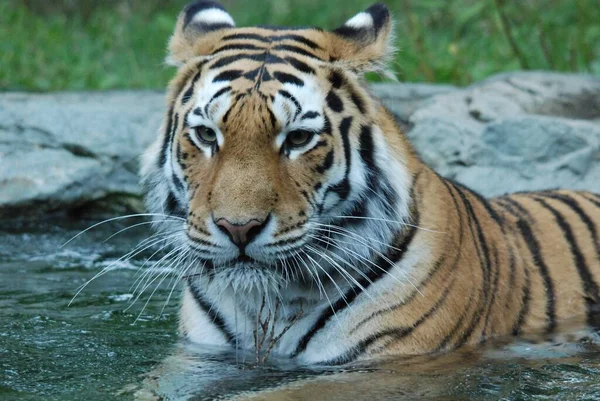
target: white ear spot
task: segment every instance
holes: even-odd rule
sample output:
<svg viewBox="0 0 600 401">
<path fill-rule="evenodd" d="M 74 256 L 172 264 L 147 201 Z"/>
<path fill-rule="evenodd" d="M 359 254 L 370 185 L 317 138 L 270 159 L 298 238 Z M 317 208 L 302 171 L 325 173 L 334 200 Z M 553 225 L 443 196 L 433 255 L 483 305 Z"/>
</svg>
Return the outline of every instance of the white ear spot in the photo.
<svg viewBox="0 0 600 401">
<path fill-rule="evenodd" d="M 346 22 L 344 25 L 357 29 L 371 28 L 375 25 L 372 17 L 370 13 L 365 12 L 361 12 L 356 15 Z"/>
<path fill-rule="evenodd" d="M 222 10 L 215 8 L 205 10 L 201 11 L 195 15 L 191 21 L 206 25 L 223 24 L 227 24 L 233 26 L 235 26 L 234 20 L 232 18 L 228 13 Z"/>
</svg>

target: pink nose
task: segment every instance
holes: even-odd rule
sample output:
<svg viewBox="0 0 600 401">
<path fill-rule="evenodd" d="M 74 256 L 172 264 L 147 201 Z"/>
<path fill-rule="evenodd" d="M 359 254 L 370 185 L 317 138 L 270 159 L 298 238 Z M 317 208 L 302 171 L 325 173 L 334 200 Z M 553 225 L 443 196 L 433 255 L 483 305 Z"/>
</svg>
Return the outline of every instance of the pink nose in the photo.
<svg viewBox="0 0 600 401">
<path fill-rule="evenodd" d="M 223 218 L 221 218 L 216 221 L 217 226 L 226 234 L 229 236 L 233 243 L 234 243 L 240 247 L 247 245 L 263 228 L 264 221 L 260 221 L 256 219 L 249 220 L 248 222 L 241 224 L 234 224 Z"/>
</svg>

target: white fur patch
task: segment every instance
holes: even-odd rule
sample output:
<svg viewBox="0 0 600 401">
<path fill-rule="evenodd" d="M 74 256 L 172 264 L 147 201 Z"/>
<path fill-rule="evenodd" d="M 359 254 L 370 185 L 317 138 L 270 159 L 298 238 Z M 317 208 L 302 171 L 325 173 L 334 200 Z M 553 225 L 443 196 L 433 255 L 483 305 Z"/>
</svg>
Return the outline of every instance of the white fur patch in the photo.
<svg viewBox="0 0 600 401">
<path fill-rule="evenodd" d="M 192 22 L 197 22 L 201 24 L 211 25 L 218 24 L 227 24 L 233 27 L 235 23 L 231 16 L 226 12 L 222 10 L 214 8 L 203 10 L 194 15 Z"/>
<path fill-rule="evenodd" d="M 193 109 L 200 108 L 202 111 L 202 116 L 197 115 L 192 112 L 188 114 L 187 122 L 190 127 L 205 126 L 214 130 L 217 136 L 217 142 L 221 149 L 224 145 L 224 137 L 220 131 L 217 124 L 231 106 L 231 97 L 229 93 L 224 93 L 213 100 L 213 96 L 220 90 L 230 85 L 230 81 L 224 81 L 212 82 L 218 72 L 214 72 L 209 74 L 203 79 L 202 90 L 198 92 Z M 202 144 L 191 134 L 192 141 L 207 155 L 210 155 L 210 150 L 206 146 Z M 210 103 L 208 110 L 208 116 L 204 113 L 205 106 Z"/>
<path fill-rule="evenodd" d="M 189 340 L 193 342 L 212 345 L 224 346 L 229 345 L 225 337 L 209 318 L 208 315 L 199 309 L 190 291 L 186 286 L 184 290 L 182 304 L 180 311 L 180 330 L 186 333 Z"/>
<path fill-rule="evenodd" d="M 361 12 L 350 19 L 343 25 L 358 29 L 371 28 L 375 25 L 372 17 L 369 13 L 365 12 Z"/>
<path fill-rule="evenodd" d="M 301 79 L 305 82 L 303 87 L 288 83 L 283 85 L 283 89 L 290 93 L 300 105 L 302 111 L 298 112 L 297 106 L 293 101 L 278 93 L 273 102 L 273 112 L 279 122 L 283 128 L 276 138 L 275 146 L 277 150 L 281 147 L 289 133 L 294 130 L 303 129 L 318 132 L 324 128 L 325 120 L 323 114 L 323 105 L 325 96 L 314 79 L 308 75 L 303 74 Z M 295 159 L 302 153 L 313 147 L 318 141 L 316 134 L 314 139 L 306 146 L 300 149 L 290 152 L 290 158 Z M 302 115 L 308 112 L 315 112 L 320 113 L 318 117 L 307 119 L 301 119 Z"/>
</svg>

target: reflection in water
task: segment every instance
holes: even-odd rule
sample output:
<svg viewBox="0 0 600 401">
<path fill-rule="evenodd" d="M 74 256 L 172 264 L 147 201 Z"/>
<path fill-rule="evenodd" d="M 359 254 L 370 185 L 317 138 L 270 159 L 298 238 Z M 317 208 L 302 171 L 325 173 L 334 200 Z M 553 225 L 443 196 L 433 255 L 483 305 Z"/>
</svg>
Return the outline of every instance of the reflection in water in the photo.
<svg viewBox="0 0 600 401">
<path fill-rule="evenodd" d="M 189 344 L 178 344 L 175 352 L 148 374 L 141 385 L 129 387 L 138 399 L 175 399 L 198 400 L 221 399 L 244 400 L 401 400 L 524 399 L 595 399 L 600 393 L 600 364 L 597 345 L 581 343 L 541 343 L 522 342 L 504 346 L 489 346 L 477 349 L 465 349 L 446 355 L 383 359 L 350 366 L 326 368 L 301 368 L 282 361 L 271 361 L 269 365 L 256 366 L 243 360 L 240 355 L 220 350 L 209 350 Z M 246 360 L 252 360 L 252 354 Z"/>
<path fill-rule="evenodd" d="M 125 227 L 122 223 L 109 224 L 90 231 L 64 249 L 59 249 L 62 243 L 93 222 L 48 221 L 21 225 L 11 222 L 0 228 L 0 400 L 51 399 L 67 400 L 122 399 L 208 400 L 217 399 L 260 400 L 414 400 L 418 399 L 455 400 L 469 399 L 542 400 L 600 400 L 600 347 L 596 341 L 575 341 L 575 334 L 551 343 L 536 341 L 500 344 L 438 356 L 387 359 L 360 365 L 331 368 L 298 367 L 285 360 L 271 359 L 267 365 L 254 366 L 254 356 L 220 349 L 209 349 L 177 342 L 177 302 L 173 301 L 160 313 L 171 289 L 165 286 L 156 292 L 139 320 L 133 325 L 146 299 L 125 312 L 132 295 L 131 288 L 139 268 L 150 254 L 141 254 L 118 269 L 93 282 L 79 296 L 71 306 L 66 307 L 78 286 L 131 249 L 149 234 L 148 228 L 141 226 L 103 243 L 105 238 Z"/>
</svg>

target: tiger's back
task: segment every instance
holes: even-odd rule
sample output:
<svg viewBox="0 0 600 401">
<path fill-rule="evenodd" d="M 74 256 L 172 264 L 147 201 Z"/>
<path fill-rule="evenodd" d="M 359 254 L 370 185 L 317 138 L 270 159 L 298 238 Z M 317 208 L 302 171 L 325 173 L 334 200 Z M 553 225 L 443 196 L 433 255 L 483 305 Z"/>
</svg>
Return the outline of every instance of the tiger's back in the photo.
<svg viewBox="0 0 600 401">
<path fill-rule="evenodd" d="M 428 244 L 429 254 L 420 256 L 419 271 L 413 275 L 414 285 L 412 289 L 395 294 L 387 293 L 388 302 L 368 312 L 355 323 L 350 333 L 356 336 L 356 345 L 343 356 L 348 360 L 383 353 L 410 355 L 447 351 L 465 345 L 481 344 L 494 337 L 527 336 L 537 339 L 541 335 L 578 331 L 587 327 L 598 327 L 600 319 L 600 245 L 597 234 L 600 229 L 600 196 L 592 193 L 561 190 L 520 193 L 487 199 L 459 184 L 425 170 L 416 177 L 414 197 L 418 214 L 415 223 L 423 227 L 437 227 L 436 231 L 416 231 L 413 241 Z"/>
<path fill-rule="evenodd" d="M 509 219 L 513 234 L 518 238 L 517 246 L 521 253 L 523 270 L 527 271 L 525 283 L 520 288 L 522 309 L 518 312 L 521 318 L 513 333 L 517 334 L 542 326 L 546 332 L 560 331 L 566 325 L 588 324 L 597 327 L 600 322 L 600 291 L 598 286 L 600 282 L 600 243 L 598 237 L 600 226 L 600 197 L 592 193 L 562 190 L 523 193 L 492 199 L 494 206 Z M 534 313 L 527 319 L 533 309 Z"/>
</svg>

